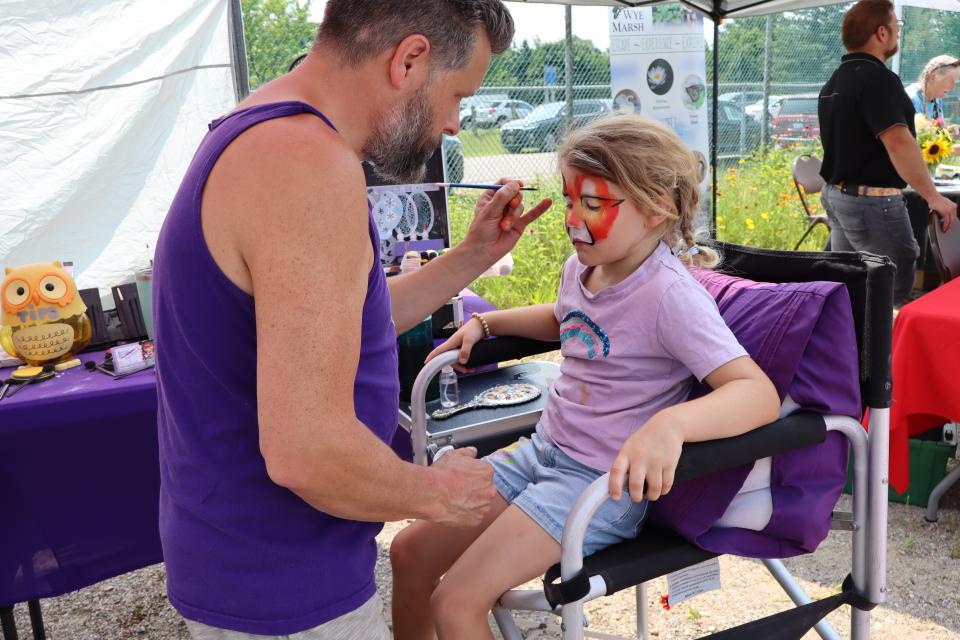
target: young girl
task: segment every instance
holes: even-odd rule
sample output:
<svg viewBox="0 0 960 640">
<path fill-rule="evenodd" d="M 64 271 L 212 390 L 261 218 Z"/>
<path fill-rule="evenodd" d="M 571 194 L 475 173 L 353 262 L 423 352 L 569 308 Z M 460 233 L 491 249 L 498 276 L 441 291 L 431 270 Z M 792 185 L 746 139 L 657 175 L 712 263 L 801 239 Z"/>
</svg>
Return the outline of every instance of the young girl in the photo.
<svg viewBox="0 0 960 640">
<path fill-rule="evenodd" d="M 670 491 L 682 443 L 735 436 L 777 419 L 780 403 L 773 384 L 749 357 L 722 320 L 714 300 L 688 272 L 687 265 L 709 268 L 718 262 L 714 251 L 694 244 L 692 224 L 699 202 L 699 172 L 695 157 L 668 127 L 641 116 L 624 115 L 598 120 L 568 135 L 559 152 L 567 211 L 564 224 L 576 252 L 564 264 L 557 303 L 487 313 L 473 319 L 430 355 L 459 348 L 461 363 L 465 363 L 473 346 L 488 333 L 561 341 L 564 361 L 534 435 L 485 458 L 493 466 L 493 481 L 499 495 L 478 528 L 454 529 L 418 521 L 400 533 L 392 544 L 394 634 L 398 640 L 426 638 L 492 638 L 486 616 L 503 592 L 538 577 L 559 560 L 563 525 L 578 495 L 595 479 L 609 470 L 611 498 L 595 513 L 584 542 L 584 555 L 638 534 L 646 514 L 647 500 L 655 500 Z M 714 391 L 699 399 L 685 401 L 695 379 L 706 381 Z"/>
</svg>

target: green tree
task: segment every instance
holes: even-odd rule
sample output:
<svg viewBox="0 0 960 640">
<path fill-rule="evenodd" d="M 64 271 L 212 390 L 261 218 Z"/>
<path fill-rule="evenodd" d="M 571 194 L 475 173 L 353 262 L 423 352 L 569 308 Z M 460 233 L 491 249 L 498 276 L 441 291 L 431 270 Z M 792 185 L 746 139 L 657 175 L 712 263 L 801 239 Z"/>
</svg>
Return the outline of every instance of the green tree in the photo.
<svg viewBox="0 0 960 640">
<path fill-rule="evenodd" d="M 844 53 L 840 35 L 840 27 L 847 5 L 832 5 L 774 16 L 772 82 L 824 83 L 834 71 Z"/>
<path fill-rule="evenodd" d="M 307 0 L 302 5 L 296 0 L 241 0 L 248 67 L 249 84 L 251 91 L 284 73 L 295 57 L 310 50 L 315 37 L 317 25 L 309 20 L 311 1 Z"/>
<path fill-rule="evenodd" d="M 500 55 L 494 56 L 483 82 L 483 87 L 542 87 L 545 82 L 545 68 L 551 66 L 555 68 L 558 91 L 562 92 L 565 81 L 565 44 L 563 40 L 546 43 L 535 40 L 532 46 L 525 40 L 518 45 L 514 45 Z M 580 89 L 575 92 L 575 98 L 609 97 L 610 65 L 608 53 L 598 50 L 591 40 L 574 37 L 572 46 L 573 58 L 573 85 L 603 85 L 601 90 L 588 90 Z M 512 98 L 524 100 L 537 104 L 545 100 L 544 89 L 515 89 L 510 92 Z"/>
</svg>

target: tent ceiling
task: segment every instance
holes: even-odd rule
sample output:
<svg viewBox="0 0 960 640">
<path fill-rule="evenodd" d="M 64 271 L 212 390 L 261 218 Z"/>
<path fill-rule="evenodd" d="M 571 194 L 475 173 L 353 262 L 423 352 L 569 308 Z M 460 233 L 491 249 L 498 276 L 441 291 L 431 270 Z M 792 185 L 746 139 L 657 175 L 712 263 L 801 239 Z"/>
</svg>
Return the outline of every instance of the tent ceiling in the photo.
<svg viewBox="0 0 960 640">
<path fill-rule="evenodd" d="M 685 4 L 711 18 L 737 17 L 754 16 L 786 12 L 839 3 L 834 0 L 680 0 Z M 598 6 L 637 7 L 661 4 L 665 0 L 534 0 L 538 3 L 551 4 L 565 4 L 581 6 Z M 960 0 L 907 0 L 896 3 L 942 10 L 960 11 Z M 529 0 L 512 0 L 524 2 Z"/>
</svg>

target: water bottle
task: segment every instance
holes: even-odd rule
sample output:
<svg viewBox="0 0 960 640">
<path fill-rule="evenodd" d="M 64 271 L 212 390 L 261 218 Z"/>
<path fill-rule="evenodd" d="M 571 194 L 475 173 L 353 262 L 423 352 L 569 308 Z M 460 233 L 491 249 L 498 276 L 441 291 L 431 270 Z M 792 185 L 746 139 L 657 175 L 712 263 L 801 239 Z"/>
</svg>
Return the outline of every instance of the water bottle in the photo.
<svg viewBox="0 0 960 640">
<path fill-rule="evenodd" d="M 446 409 L 451 408 L 459 404 L 458 378 L 452 366 L 448 366 L 443 367 L 439 376 L 440 396 L 441 407 Z"/>
</svg>

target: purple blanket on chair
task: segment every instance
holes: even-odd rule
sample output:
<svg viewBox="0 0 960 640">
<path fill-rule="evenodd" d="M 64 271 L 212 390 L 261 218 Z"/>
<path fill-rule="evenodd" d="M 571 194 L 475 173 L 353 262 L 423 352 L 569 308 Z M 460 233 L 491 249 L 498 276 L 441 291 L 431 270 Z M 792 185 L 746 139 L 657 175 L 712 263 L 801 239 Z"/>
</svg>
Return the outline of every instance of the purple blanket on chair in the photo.
<svg viewBox="0 0 960 640">
<path fill-rule="evenodd" d="M 715 298 L 723 317 L 743 346 L 775 384 L 782 402 L 787 393 L 803 410 L 859 417 L 861 413 L 856 337 L 848 293 L 842 283 L 818 282 L 776 284 L 760 283 L 708 271 L 697 271 L 695 276 Z M 773 515 L 763 531 L 713 527 L 739 490 L 753 465 L 730 469 L 673 487 L 669 494 L 652 504 L 651 524 L 674 530 L 689 541 L 709 551 L 764 558 L 782 558 L 812 552 L 827 535 L 833 508 L 846 481 L 847 443 L 845 436 L 831 431 L 823 444 L 773 456 L 771 476 Z M 700 396 L 708 390 L 702 385 L 692 393 Z"/>
</svg>

